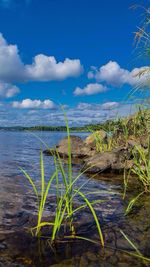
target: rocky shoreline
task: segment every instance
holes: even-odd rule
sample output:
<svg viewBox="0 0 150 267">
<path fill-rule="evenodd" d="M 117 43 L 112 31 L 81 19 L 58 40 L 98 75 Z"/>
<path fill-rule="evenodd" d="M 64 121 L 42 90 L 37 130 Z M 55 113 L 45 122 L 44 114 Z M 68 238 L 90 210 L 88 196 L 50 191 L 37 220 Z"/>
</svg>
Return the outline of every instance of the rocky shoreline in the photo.
<svg viewBox="0 0 150 267">
<path fill-rule="evenodd" d="M 116 146 L 112 146 L 109 150 L 98 152 L 96 146 L 96 141 L 93 133 L 83 140 L 79 137 L 74 135 L 70 136 L 71 150 L 71 154 L 73 162 L 77 164 L 81 163 L 81 169 L 88 173 L 98 173 L 98 174 L 106 172 L 109 173 L 118 173 L 120 174 L 124 172 L 124 170 L 129 170 L 133 165 L 133 156 L 132 152 L 135 147 L 140 147 L 144 149 L 147 154 L 148 142 L 148 134 L 143 135 L 137 138 L 132 135 L 129 136 L 127 140 L 117 138 L 116 136 L 112 136 L 111 138 L 117 139 L 118 143 Z M 62 139 L 57 146 L 50 149 L 44 150 L 44 154 L 51 156 L 58 153 L 60 157 L 64 159 L 68 157 L 68 137 Z M 100 138 L 102 144 L 108 145 L 109 139 L 110 138 L 104 130 L 96 131 L 96 135 Z"/>
</svg>

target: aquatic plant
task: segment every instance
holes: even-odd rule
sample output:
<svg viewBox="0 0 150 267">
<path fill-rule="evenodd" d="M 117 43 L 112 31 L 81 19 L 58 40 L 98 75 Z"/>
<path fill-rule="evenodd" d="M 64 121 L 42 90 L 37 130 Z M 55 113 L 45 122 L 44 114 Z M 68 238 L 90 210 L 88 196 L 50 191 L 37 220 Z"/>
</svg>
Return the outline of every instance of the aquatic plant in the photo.
<svg viewBox="0 0 150 267">
<path fill-rule="evenodd" d="M 46 185 L 45 180 L 43 155 L 41 151 L 40 158 L 41 180 L 41 189 L 39 194 L 38 190 L 33 180 L 29 174 L 25 170 L 21 169 L 23 173 L 30 183 L 37 198 L 38 206 L 38 216 L 37 225 L 31 229 L 33 233 L 35 229 L 35 235 L 40 236 L 42 228 L 46 226 L 51 227 L 51 232 L 50 241 L 52 245 L 60 236 L 60 231 L 62 237 L 62 229 L 64 228 L 63 234 L 63 238 L 77 238 L 82 239 L 93 242 L 93 240 L 85 237 L 79 236 L 76 233 L 74 217 L 75 214 L 85 208 L 88 207 L 94 219 L 96 225 L 100 240 L 102 246 L 104 246 L 104 240 L 99 220 L 97 216 L 94 208 L 94 204 L 102 202 L 104 200 L 99 200 L 91 201 L 87 198 L 87 194 L 82 192 L 82 188 L 88 183 L 90 179 L 85 182 L 79 187 L 76 186 L 76 183 L 84 172 L 79 172 L 74 178 L 72 168 L 71 147 L 70 132 L 66 115 L 64 114 L 65 118 L 68 140 L 68 160 L 67 164 L 68 168 L 66 169 L 57 151 L 54 156 L 54 160 L 55 170 L 53 174 Z M 43 215 L 45 204 L 48 200 L 48 195 L 52 182 L 55 182 L 56 190 L 56 202 L 55 214 L 53 219 L 48 222 L 43 220 Z M 81 198 L 84 203 L 74 208 L 74 203 L 77 196 Z M 94 192 L 88 192 L 88 194 L 94 194 Z M 61 182 L 60 179 L 60 175 L 61 177 Z"/>
</svg>

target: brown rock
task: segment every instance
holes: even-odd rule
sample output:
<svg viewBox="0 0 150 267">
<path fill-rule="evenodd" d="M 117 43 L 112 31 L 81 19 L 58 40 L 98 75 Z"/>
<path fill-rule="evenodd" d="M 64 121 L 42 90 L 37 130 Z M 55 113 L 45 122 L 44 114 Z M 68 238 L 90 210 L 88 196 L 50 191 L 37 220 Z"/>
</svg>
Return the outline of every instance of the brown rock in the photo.
<svg viewBox="0 0 150 267">
<path fill-rule="evenodd" d="M 96 154 L 92 157 L 85 159 L 85 161 L 84 170 L 91 173 L 101 173 L 105 171 L 110 172 L 110 171 L 117 172 L 123 172 L 125 167 L 125 169 L 127 169 L 131 168 L 132 164 L 133 164 L 131 159 L 130 161 L 130 153 L 128 153 L 128 150 L 122 147 L 118 147 L 118 148 L 112 151 L 113 152 L 108 152 L 98 153 Z"/>
<path fill-rule="evenodd" d="M 78 158 L 80 159 L 85 157 L 92 156 L 95 154 L 95 150 L 91 147 L 87 146 L 81 138 L 77 136 L 70 136 L 71 150 L 71 154 L 72 158 Z M 68 137 L 62 139 L 57 146 L 53 149 L 45 150 L 44 153 L 48 155 L 54 155 L 52 154 L 57 152 L 56 151 L 58 152 L 60 156 L 65 158 L 68 157 Z"/>
</svg>

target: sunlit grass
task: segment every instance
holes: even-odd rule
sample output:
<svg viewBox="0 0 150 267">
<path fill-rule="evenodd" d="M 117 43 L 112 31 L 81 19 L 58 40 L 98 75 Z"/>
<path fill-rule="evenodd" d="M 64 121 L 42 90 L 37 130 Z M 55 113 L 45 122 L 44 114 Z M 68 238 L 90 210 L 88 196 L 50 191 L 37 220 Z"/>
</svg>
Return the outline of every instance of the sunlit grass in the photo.
<svg viewBox="0 0 150 267">
<path fill-rule="evenodd" d="M 102 152 L 111 151 L 115 146 L 113 137 L 111 133 L 112 132 L 107 133 L 106 132 L 107 136 L 106 140 L 102 139 L 104 138 L 100 136 L 102 135 L 98 132 L 100 131 L 94 131 L 91 129 L 89 129 L 90 133 L 91 131 L 94 139 L 94 140 L 96 148 L 96 151 L 101 153 Z"/>
</svg>

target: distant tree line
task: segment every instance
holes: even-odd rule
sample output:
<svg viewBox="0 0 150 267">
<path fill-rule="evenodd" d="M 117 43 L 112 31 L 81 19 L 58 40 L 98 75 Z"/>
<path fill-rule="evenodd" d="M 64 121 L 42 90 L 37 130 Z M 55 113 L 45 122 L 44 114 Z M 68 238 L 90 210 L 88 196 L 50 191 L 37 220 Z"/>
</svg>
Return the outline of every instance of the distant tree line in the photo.
<svg viewBox="0 0 150 267">
<path fill-rule="evenodd" d="M 34 126 L 28 127 L 20 126 L 4 127 L 0 127 L 0 130 L 13 131 L 58 131 L 65 132 L 66 130 L 66 126 L 53 126 L 37 125 L 39 126 Z M 105 123 L 91 124 L 86 125 L 82 126 L 74 127 L 70 127 L 70 131 L 73 132 L 86 132 L 100 130 L 102 129 L 108 132 L 109 131 L 111 131 L 117 122 L 113 121 L 106 121 Z"/>
</svg>

